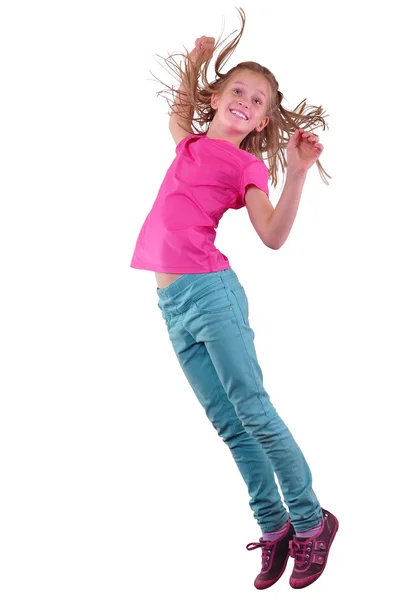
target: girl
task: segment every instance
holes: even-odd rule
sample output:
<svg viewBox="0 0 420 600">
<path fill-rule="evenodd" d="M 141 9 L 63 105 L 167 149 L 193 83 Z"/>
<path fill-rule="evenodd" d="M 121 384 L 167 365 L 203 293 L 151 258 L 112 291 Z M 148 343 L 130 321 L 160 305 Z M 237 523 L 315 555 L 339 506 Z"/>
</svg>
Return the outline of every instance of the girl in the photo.
<svg viewBox="0 0 420 600">
<path fill-rule="evenodd" d="M 218 434 L 228 446 L 247 486 L 252 510 L 262 532 L 259 542 L 246 545 L 248 550 L 262 548 L 262 569 L 253 583 L 258 590 L 274 585 L 284 572 L 289 556 L 295 559 L 289 585 L 300 589 L 313 583 L 324 571 L 332 542 L 338 529 L 337 517 L 321 507 L 313 490 L 311 472 L 299 447 L 272 404 L 264 384 L 254 345 L 254 331 L 250 328 L 247 295 L 227 257 L 214 247 L 215 229 L 225 211 L 246 206 L 252 223 L 261 239 L 269 248 L 278 249 L 284 244 L 294 221 L 307 171 L 315 162 L 327 185 L 319 159 L 323 149 L 315 134 L 300 128 L 303 123 L 310 129 L 324 123 L 321 107 L 305 115 L 302 109 L 288 112 L 281 104 L 283 98 L 274 75 L 266 68 L 254 62 L 240 63 L 225 74 L 220 73 L 221 64 L 234 51 L 243 33 L 246 17 L 240 8 L 242 26 L 238 37 L 221 52 L 215 63 L 216 79 L 210 84 L 206 76 L 208 65 L 217 47 L 214 38 L 204 37 L 196 40 L 194 51 L 185 55 L 185 72 L 176 66 L 181 83 L 170 119 L 170 130 L 176 143 L 176 157 L 167 172 L 154 204 L 141 229 L 130 266 L 156 272 L 158 303 L 179 363 L 193 390 Z M 268 198 L 268 177 L 276 185 L 279 159 L 284 174 L 287 166 L 287 176 L 282 194 L 275 210 Z M 288 511 L 282 503 L 273 473 L 277 475 Z M 268 168 L 263 161 L 263 153 L 267 154 Z M 203 85 L 197 84 L 201 73 Z M 194 122 L 205 129 L 196 129 Z"/>
</svg>

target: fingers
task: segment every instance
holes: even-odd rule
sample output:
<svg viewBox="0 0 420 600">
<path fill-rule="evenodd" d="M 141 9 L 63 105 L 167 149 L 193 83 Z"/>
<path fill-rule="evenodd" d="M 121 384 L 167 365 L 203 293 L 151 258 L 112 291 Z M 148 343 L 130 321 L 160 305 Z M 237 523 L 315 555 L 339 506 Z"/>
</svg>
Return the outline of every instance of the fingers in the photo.
<svg viewBox="0 0 420 600">
<path fill-rule="evenodd" d="M 203 36 L 201 37 L 196 39 L 195 43 L 196 47 L 200 50 L 206 47 L 213 47 L 215 42 L 215 38 L 211 37 Z"/>
<path fill-rule="evenodd" d="M 300 129 L 298 130 L 301 136 L 302 140 L 308 142 L 314 146 L 317 150 L 322 152 L 323 148 L 322 144 L 318 143 L 319 137 L 318 135 L 311 132 L 308 132 Z"/>
<path fill-rule="evenodd" d="M 302 130 L 298 130 L 301 132 L 301 136 L 303 140 L 313 143 L 317 142 L 319 138 L 319 136 L 311 132 L 307 132 Z"/>
<path fill-rule="evenodd" d="M 194 48 L 190 54 L 190 55 L 195 63 L 200 65 L 204 62 L 210 59 L 214 52 L 215 44 L 215 38 L 211 37 L 203 36 L 196 39 L 195 42 Z"/>
</svg>

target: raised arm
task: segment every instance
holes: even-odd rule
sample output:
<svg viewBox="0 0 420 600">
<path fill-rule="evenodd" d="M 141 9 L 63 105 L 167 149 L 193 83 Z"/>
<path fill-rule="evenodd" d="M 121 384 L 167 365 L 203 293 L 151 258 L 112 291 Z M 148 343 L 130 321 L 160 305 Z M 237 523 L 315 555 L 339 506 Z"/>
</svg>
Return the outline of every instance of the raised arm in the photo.
<svg viewBox="0 0 420 600">
<path fill-rule="evenodd" d="M 171 114 L 169 124 L 170 131 L 177 145 L 183 138 L 192 133 L 191 124 L 194 114 L 194 109 L 192 105 L 188 107 L 186 91 L 183 80 L 177 92 L 177 96 L 175 101 L 171 108 Z M 189 55 L 191 60 L 200 66 L 212 55 L 214 49 L 215 39 L 210 37 L 203 36 L 195 41 L 195 47 Z"/>
<path fill-rule="evenodd" d="M 169 123 L 169 128 L 176 144 L 178 144 L 183 138 L 192 133 L 191 124 L 194 112 L 193 107 L 186 107 L 185 105 L 186 101 L 185 88 L 182 82 L 177 92 L 177 96 L 175 102 L 171 108 L 172 110 Z"/>
</svg>

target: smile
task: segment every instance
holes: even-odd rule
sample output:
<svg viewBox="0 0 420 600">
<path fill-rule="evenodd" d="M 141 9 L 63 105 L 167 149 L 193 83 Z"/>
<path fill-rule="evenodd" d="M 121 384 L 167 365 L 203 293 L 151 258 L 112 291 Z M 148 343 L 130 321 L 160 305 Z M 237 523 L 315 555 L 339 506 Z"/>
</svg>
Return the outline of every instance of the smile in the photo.
<svg viewBox="0 0 420 600">
<path fill-rule="evenodd" d="M 234 109 L 230 109 L 230 112 L 239 118 L 241 118 L 243 120 L 248 120 L 248 119 L 245 114 L 240 111 L 238 111 Z"/>
</svg>

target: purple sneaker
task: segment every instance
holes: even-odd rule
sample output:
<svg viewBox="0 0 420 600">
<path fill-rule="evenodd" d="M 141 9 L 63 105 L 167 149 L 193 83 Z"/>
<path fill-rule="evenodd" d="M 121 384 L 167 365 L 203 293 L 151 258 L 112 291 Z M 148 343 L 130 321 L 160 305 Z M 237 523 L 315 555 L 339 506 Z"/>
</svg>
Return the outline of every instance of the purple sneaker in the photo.
<svg viewBox="0 0 420 600">
<path fill-rule="evenodd" d="M 337 518 L 328 511 L 322 509 L 323 516 L 322 529 L 316 536 L 307 538 L 299 538 L 297 533 L 289 544 L 291 555 L 295 560 L 294 568 L 290 578 L 290 584 L 292 588 L 300 589 L 310 585 L 320 577 L 325 568 L 330 548 L 339 526 Z"/>
<path fill-rule="evenodd" d="M 274 541 L 267 541 L 260 538 L 258 543 L 251 543 L 246 546 L 247 550 L 253 550 L 258 548 L 262 548 L 262 567 L 261 571 L 254 581 L 254 586 L 260 590 L 268 588 L 278 581 L 284 572 L 290 555 L 289 544 L 293 539 L 294 529 L 289 520 L 289 526 L 283 536 Z"/>
</svg>

